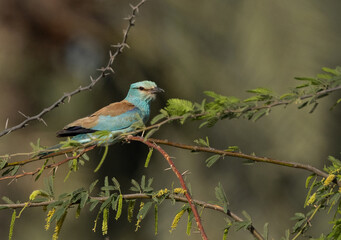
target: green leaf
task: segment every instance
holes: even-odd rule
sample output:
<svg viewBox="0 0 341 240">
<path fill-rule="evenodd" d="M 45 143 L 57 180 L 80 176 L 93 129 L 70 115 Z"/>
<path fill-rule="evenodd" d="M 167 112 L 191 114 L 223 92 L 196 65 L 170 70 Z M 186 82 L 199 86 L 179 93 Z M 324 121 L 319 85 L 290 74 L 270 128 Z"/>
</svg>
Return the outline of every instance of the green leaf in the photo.
<svg viewBox="0 0 341 240">
<path fill-rule="evenodd" d="M 115 219 L 118 220 L 121 215 L 122 211 L 123 202 L 123 198 L 122 194 L 120 194 L 118 200 L 118 204 L 117 211 Z"/>
<path fill-rule="evenodd" d="M 217 187 L 215 187 L 215 193 L 216 197 L 218 200 L 220 205 L 224 208 L 224 212 L 227 213 L 228 208 L 227 208 L 229 203 L 228 202 L 227 198 L 222 185 L 221 182 L 220 184 L 219 182 Z"/>
<path fill-rule="evenodd" d="M 133 186 L 133 187 L 130 188 L 130 190 L 134 191 L 141 192 L 141 189 L 138 182 L 136 180 L 132 179 L 131 182 Z"/>
<path fill-rule="evenodd" d="M 168 117 L 164 115 L 166 114 L 161 113 L 157 115 L 151 120 L 150 124 L 153 125 L 158 122 L 162 119 Z"/>
<path fill-rule="evenodd" d="M 298 109 L 301 109 L 305 107 L 306 105 L 307 107 L 308 101 L 305 102 L 298 106 Z"/>
<path fill-rule="evenodd" d="M 52 175 L 50 176 L 49 177 L 44 179 L 44 184 L 45 188 L 50 196 L 53 197 L 54 195 L 54 186 L 53 188 L 54 183 L 54 179 Z"/>
<path fill-rule="evenodd" d="M 147 168 L 149 164 L 153 151 L 153 148 L 149 148 L 149 151 L 147 157 L 145 161 L 145 163 L 144 167 Z"/>
<path fill-rule="evenodd" d="M 159 128 L 154 128 L 150 130 L 149 130 L 145 136 L 144 139 L 146 140 L 152 136 L 153 134 L 159 130 Z"/>
<path fill-rule="evenodd" d="M 90 159 L 89 156 L 85 153 L 83 153 L 82 156 L 83 159 L 87 161 L 91 160 Z"/>
<path fill-rule="evenodd" d="M 248 102 L 257 101 L 263 100 L 261 99 L 263 98 L 258 95 L 254 96 L 253 96 L 244 100 L 244 102 Z"/>
<path fill-rule="evenodd" d="M 154 234 L 157 235 L 158 231 L 158 204 L 155 204 L 154 209 Z"/>
<path fill-rule="evenodd" d="M 228 148 L 224 151 L 231 152 L 239 152 L 240 150 L 241 149 L 237 146 L 228 146 Z"/>
<path fill-rule="evenodd" d="M 51 219 L 50 222 L 57 221 L 61 219 L 64 215 L 66 213 L 67 207 L 63 204 L 61 207 L 56 210 Z"/>
<path fill-rule="evenodd" d="M 149 178 L 148 180 L 147 187 L 150 188 L 153 181 L 153 178 Z"/>
<path fill-rule="evenodd" d="M 13 176 L 16 174 L 19 169 L 20 165 L 18 165 L 14 166 L 14 167 L 11 171 L 10 175 Z"/>
<path fill-rule="evenodd" d="M 210 167 L 222 156 L 217 154 L 215 155 L 213 155 L 205 160 L 207 168 L 208 167 Z"/>
<path fill-rule="evenodd" d="M 265 223 L 264 226 L 263 230 L 264 234 L 263 232 L 264 240 L 268 240 L 269 230 L 268 225 L 269 227 L 269 223 Z"/>
<path fill-rule="evenodd" d="M 81 198 L 79 206 L 81 209 L 84 208 L 84 207 L 87 202 L 89 198 L 89 194 L 86 192 L 85 192 L 81 194 Z"/>
<path fill-rule="evenodd" d="M 100 212 L 103 211 L 104 208 L 107 208 L 112 201 L 112 200 L 114 197 L 114 195 L 110 195 L 112 196 L 107 197 L 107 199 L 102 203 L 100 208 Z"/>
<path fill-rule="evenodd" d="M 295 93 L 287 93 L 282 95 L 278 98 L 281 100 L 288 100 L 293 99 L 297 96 L 296 95 Z"/>
<path fill-rule="evenodd" d="M 308 188 L 310 180 L 315 176 L 317 176 L 315 174 L 311 174 L 311 175 L 307 177 L 305 185 L 306 188 Z"/>
<path fill-rule="evenodd" d="M 7 197 L 5 196 L 3 196 L 2 199 L 4 201 L 8 204 L 14 204 L 14 202 Z"/>
<path fill-rule="evenodd" d="M 154 202 L 146 202 L 143 206 L 139 211 L 137 215 L 137 219 L 144 219 L 145 215 L 146 216 L 150 209 L 153 203 Z"/>
<path fill-rule="evenodd" d="M 325 72 L 330 73 L 336 76 L 340 75 L 338 71 L 336 69 L 332 69 L 325 67 L 324 67 L 321 69 Z"/>
<path fill-rule="evenodd" d="M 145 188 L 145 175 L 143 175 L 141 179 L 141 185 L 140 185 L 143 192 Z"/>
<path fill-rule="evenodd" d="M 8 158 L 2 158 L 4 159 L 0 159 L 0 169 L 3 169 L 7 164 Z"/>
<path fill-rule="evenodd" d="M 193 214 L 191 210 L 188 209 L 187 212 L 188 212 L 187 225 L 186 229 L 186 233 L 189 237 L 191 235 L 192 223 Z"/>
<path fill-rule="evenodd" d="M 250 93 L 255 93 L 261 95 L 268 95 L 272 94 L 272 91 L 266 88 L 258 88 L 254 89 L 248 90 L 246 91 Z"/>
<path fill-rule="evenodd" d="M 131 222 L 132 220 L 134 209 L 136 200 L 128 200 L 128 210 L 127 208 L 128 215 L 127 213 L 128 222 Z"/>
<path fill-rule="evenodd" d="M 35 177 L 35 181 L 37 181 L 41 175 L 45 168 L 49 160 L 49 158 L 47 158 L 42 166 L 37 174 L 36 179 Z"/>
<path fill-rule="evenodd" d="M 114 184 L 116 189 L 114 190 L 119 190 L 117 191 L 121 192 L 120 187 L 120 185 L 118 181 L 114 176 L 112 179 L 112 180 Z"/>
<path fill-rule="evenodd" d="M 110 186 L 105 186 L 101 187 L 101 190 L 104 191 L 110 191 L 117 190 L 117 188 L 113 186 L 109 185 Z"/>
<path fill-rule="evenodd" d="M 99 180 L 98 179 L 93 182 L 91 184 L 89 188 L 89 192 L 90 194 L 93 190 L 95 186 Z"/>
<path fill-rule="evenodd" d="M 91 205 L 89 209 L 91 211 L 95 208 L 100 201 L 98 200 L 94 200 L 94 201 Z"/>
<path fill-rule="evenodd" d="M 193 141 L 199 145 L 206 147 L 210 147 L 209 140 L 207 136 L 206 137 L 206 142 L 204 139 L 198 138 L 200 139 L 196 139 Z"/>
<path fill-rule="evenodd" d="M 14 227 L 16 218 L 16 210 L 14 210 L 12 214 L 11 220 L 9 234 L 9 238 L 7 239 L 11 240 L 12 239 Z"/>
<path fill-rule="evenodd" d="M 108 187 L 109 186 L 108 177 L 109 176 L 105 176 L 104 183 L 104 187 Z M 105 192 L 105 196 L 109 197 L 110 195 L 110 191 L 108 189 L 104 190 Z"/>
<path fill-rule="evenodd" d="M 169 99 L 167 102 L 167 107 L 166 105 L 165 109 L 171 117 L 172 116 L 181 116 L 194 110 L 194 106 L 193 103 L 187 100 L 172 98 L 174 99 Z"/>
<path fill-rule="evenodd" d="M 262 110 L 258 110 L 252 117 L 252 120 L 255 122 L 256 121 L 262 117 L 267 114 L 268 109 L 260 109 Z"/>
<path fill-rule="evenodd" d="M 105 146 L 105 151 L 104 152 L 101 160 L 100 161 L 100 162 L 94 171 L 95 172 L 97 172 L 100 168 L 104 161 L 107 155 L 108 151 L 108 145 Z"/>
</svg>

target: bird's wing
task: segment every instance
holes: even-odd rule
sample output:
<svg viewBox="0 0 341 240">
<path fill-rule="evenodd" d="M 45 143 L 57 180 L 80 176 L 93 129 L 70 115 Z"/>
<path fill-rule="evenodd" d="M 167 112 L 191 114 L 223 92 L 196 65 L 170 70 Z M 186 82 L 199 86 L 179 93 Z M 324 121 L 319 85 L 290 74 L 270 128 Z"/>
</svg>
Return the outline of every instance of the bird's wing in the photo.
<svg viewBox="0 0 341 240">
<path fill-rule="evenodd" d="M 89 116 L 77 120 L 65 126 L 63 130 L 57 132 L 57 137 L 74 136 L 80 134 L 91 133 L 100 130 L 107 130 L 111 131 L 118 130 L 126 128 L 130 126 L 140 118 L 141 112 L 139 108 L 125 100 L 119 102 L 113 103 L 101 109 Z"/>
</svg>

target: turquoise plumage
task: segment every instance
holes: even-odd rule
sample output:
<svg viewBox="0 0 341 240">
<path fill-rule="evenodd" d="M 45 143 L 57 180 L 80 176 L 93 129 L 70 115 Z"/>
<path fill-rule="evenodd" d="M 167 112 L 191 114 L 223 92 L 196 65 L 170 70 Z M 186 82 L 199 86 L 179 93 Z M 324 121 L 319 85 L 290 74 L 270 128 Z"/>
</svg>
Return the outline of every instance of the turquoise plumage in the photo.
<svg viewBox="0 0 341 240">
<path fill-rule="evenodd" d="M 155 99 L 157 93 L 165 91 L 160 88 L 152 81 L 141 81 L 141 82 L 132 83 L 125 99 L 119 102 L 116 102 L 102 108 L 89 116 L 77 120 L 65 126 L 62 130 L 57 132 L 57 137 L 72 137 L 72 139 L 80 143 L 87 143 L 94 140 L 97 140 L 99 144 L 109 144 L 115 141 L 114 137 L 124 133 L 128 133 L 133 131 L 138 127 L 144 125 L 148 121 L 150 113 L 150 102 Z M 109 136 L 102 137 L 99 142 L 98 140 L 99 136 L 97 131 L 108 131 L 110 132 Z M 47 149 L 48 150 L 59 149 L 62 145 L 59 144 Z M 42 156 L 51 153 L 52 151 L 46 151 L 38 155 Z"/>
</svg>

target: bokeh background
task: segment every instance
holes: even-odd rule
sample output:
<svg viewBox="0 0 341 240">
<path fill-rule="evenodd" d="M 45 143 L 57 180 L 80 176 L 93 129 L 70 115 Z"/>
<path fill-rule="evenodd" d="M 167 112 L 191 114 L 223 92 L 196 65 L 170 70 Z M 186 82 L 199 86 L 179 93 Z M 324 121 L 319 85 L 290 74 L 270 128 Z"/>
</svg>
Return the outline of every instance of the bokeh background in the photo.
<svg viewBox="0 0 341 240">
<path fill-rule="evenodd" d="M 340 16 L 341 2 L 337 0 L 325 1 L 312 0 L 292 1 L 268 0 L 214 0 L 210 1 L 150 0 L 141 9 L 134 28 L 130 32 L 128 42 L 131 48 L 118 57 L 114 65 L 115 74 L 100 81 L 92 91 L 78 94 L 68 102 L 44 116 L 47 126 L 35 121 L 23 129 L 0 138 L 0 154 L 32 151 L 29 142 L 36 142 L 39 137 L 41 144 L 48 146 L 56 144 L 55 132 L 71 121 L 87 115 L 112 102 L 123 99 L 131 83 L 146 79 L 154 81 L 165 90 L 152 105 L 152 115 L 156 114 L 169 98 L 182 98 L 200 102 L 205 97 L 202 91 L 209 90 L 225 95 L 243 98 L 250 96 L 244 90 L 264 86 L 283 94 L 298 84 L 294 76 L 315 76 L 323 66 L 332 68 L 340 64 L 341 40 Z M 88 84 L 90 75 L 97 76 L 96 69 L 106 65 L 110 45 L 121 41 L 122 31 L 128 24 L 122 19 L 130 13 L 129 1 L 91 0 L 49 0 L 9 1 L 1 0 L 0 5 L 0 110 L 0 127 L 4 128 L 7 118 L 11 127 L 25 119 L 17 111 L 30 115 L 36 114 L 57 100 L 63 93 Z M 230 145 L 237 145 L 246 153 L 309 164 L 321 168 L 326 164 L 328 155 L 340 156 L 340 107 L 328 110 L 341 95 L 337 93 L 324 99 L 313 114 L 308 114 L 308 109 L 298 110 L 296 106 L 276 109 L 268 116 L 255 123 L 245 120 L 225 120 L 210 128 L 198 129 L 199 123 L 189 122 L 184 125 L 172 124 L 166 125 L 154 136 L 192 145 L 194 139 L 209 137 L 212 146 L 223 149 Z M 230 202 L 230 209 L 240 216 L 243 209 L 251 215 L 255 226 L 262 231 L 265 222 L 270 222 L 270 236 L 277 240 L 295 223 L 289 219 L 296 212 L 308 211 L 303 208 L 306 192 L 304 185 L 308 173 L 300 170 L 262 164 L 245 165 L 241 159 L 225 158 L 208 169 L 203 161 L 210 155 L 190 153 L 182 150 L 165 147 L 181 171 L 189 170 L 191 174 L 187 178 L 191 183 L 194 198 L 208 201 L 215 200 L 214 187 L 221 181 Z M 104 176 L 115 177 L 120 181 L 124 192 L 128 192 L 131 178 L 138 180 L 144 175 L 154 178 L 154 188 L 178 186 L 178 182 L 171 171 L 164 171 L 167 165 L 160 155 L 155 153 L 147 170 L 143 167 L 148 148 L 138 143 L 113 145 L 101 170 L 94 175 L 93 171 L 103 153 L 103 149 L 97 149 L 91 153 L 91 161 L 70 177 L 65 184 L 63 180 L 67 173 L 67 167 L 58 168 L 56 183 L 56 194 L 87 186 L 97 178 L 103 183 Z M 110 220 L 109 233 L 110 239 L 200 239 L 200 235 L 194 232 L 189 238 L 185 235 L 186 218 L 181 220 L 179 226 L 171 235 L 168 231 L 174 216 L 183 204 L 172 205 L 165 203 L 159 208 L 159 234 L 154 237 L 153 214 L 147 216 L 138 232 L 134 232 L 134 223 L 128 223 L 125 211 L 120 221 Z M 53 230 L 44 231 L 45 212 L 40 209 L 27 209 L 16 223 L 13 239 L 50 239 Z M 96 214 L 83 211 L 77 220 L 71 210 L 61 232 L 60 239 L 103 239 L 99 226 L 96 233 L 91 231 Z M 13 200 L 27 201 L 29 195 L 32 191 L 43 187 L 42 179 L 36 182 L 31 176 L 12 182 L 0 182 L 1 196 L 7 196 Z M 225 223 L 223 214 L 205 210 L 202 215 L 204 225 L 210 239 L 221 239 Z M 308 233 L 317 238 L 321 232 L 329 232 L 331 215 L 320 214 L 312 223 L 314 229 Z M 5 240 L 9 228 L 11 211 L 0 211 L 0 233 Z M 231 231 L 230 239 L 253 239 L 249 233 Z"/>
</svg>

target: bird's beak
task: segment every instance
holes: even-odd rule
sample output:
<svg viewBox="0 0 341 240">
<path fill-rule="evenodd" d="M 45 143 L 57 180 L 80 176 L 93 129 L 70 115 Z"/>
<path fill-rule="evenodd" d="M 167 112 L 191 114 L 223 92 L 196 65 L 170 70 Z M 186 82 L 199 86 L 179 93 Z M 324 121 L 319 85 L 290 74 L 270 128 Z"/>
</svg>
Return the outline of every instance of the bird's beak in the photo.
<svg viewBox="0 0 341 240">
<path fill-rule="evenodd" d="M 150 92 L 154 94 L 155 93 L 166 92 L 164 90 L 158 87 L 156 87 L 150 90 Z"/>
</svg>

